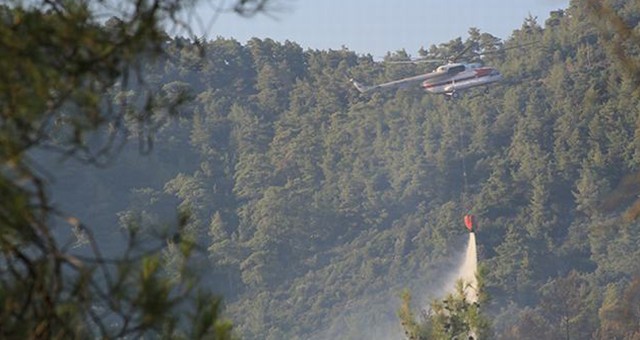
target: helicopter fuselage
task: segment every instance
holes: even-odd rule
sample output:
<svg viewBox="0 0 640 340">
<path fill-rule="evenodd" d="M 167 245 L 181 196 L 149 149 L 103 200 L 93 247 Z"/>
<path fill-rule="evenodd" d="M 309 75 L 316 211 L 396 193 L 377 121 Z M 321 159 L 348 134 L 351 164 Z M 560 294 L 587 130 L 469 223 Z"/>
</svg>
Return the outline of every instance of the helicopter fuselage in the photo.
<svg viewBox="0 0 640 340">
<path fill-rule="evenodd" d="M 425 80 L 422 84 L 423 89 L 428 92 L 438 94 L 455 95 L 456 91 L 472 88 L 473 87 L 485 85 L 496 82 L 503 78 L 499 71 L 491 67 L 484 67 L 478 64 L 449 64 L 438 67 L 437 71 L 443 75 Z"/>
</svg>

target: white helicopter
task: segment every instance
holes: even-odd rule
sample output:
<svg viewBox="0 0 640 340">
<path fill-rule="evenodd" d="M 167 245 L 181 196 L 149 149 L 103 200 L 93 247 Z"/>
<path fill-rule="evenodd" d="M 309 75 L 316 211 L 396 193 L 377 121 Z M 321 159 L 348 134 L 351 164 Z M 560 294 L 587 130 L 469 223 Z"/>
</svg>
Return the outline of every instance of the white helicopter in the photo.
<svg viewBox="0 0 640 340">
<path fill-rule="evenodd" d="M 457 96 L 458 91 L 480 86 L 486 85 L 500 81 L 502 77 L 501 73 L 496 69 L 492 67 L 485 67 L 480 64 L 474 63 L 450 63 L 445 65 L 440 66 L 435 70 L 429 73 L 401 79 L 371 86 L 364 86 L 351 78 L 351 81 L 359 92 L 365 93 L 380 89 L 398 88 L 408 86 L 417 83 L 421 83 L 421 86 L 425 91 L 436 94 L 444 94 L 451 98 Z"/>
<path fill-rule="evenodd" d="M 471 45 L 449 60 L 447 64 L 439 66 L 433 71 L 428 73 L 379 84 L 370 86 L 365 86 L 351 78 L 351 81 L 358 91 L 362 93 L 367 93 L 378 90 L 406 87 L 418 84 L 426 91 L 430 93 L 446 95 L 448 99 L 457 97 L 460 91 L 476 87 L 489 85 L 498 82 L 502 79 L 502 75 L 496 68 L 492 67 L 484 66 L 478 63 L 459 63 L 454 61 L 470 49 Z M 420 59 L 412 61 L 401 61 L 392 63 L 442 62 L 444 60 L 438 59 Z M 519 48 L 530 44 L 501 49 L 497 51 L 481 53 L 481 54 L 496 53 L 500 52 L 513 48 Z"/>
</svg>

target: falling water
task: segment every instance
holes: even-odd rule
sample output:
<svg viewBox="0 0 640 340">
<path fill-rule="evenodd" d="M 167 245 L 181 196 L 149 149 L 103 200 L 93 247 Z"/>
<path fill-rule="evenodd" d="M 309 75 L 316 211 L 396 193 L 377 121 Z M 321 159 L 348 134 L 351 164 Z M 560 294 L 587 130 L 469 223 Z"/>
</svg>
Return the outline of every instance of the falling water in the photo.
<svg viewBox="0 0 640 340">
<path fill-rule="evenodd" d="M 458 279 L 462 279 L 464 283 L 466 297 L 468 301 L 472 303 L 477 302 L 477 282 L 476 278 L 477 264 L 477 255 L 475 233 L 471 232 L 469 235 L 469 239 L 464 260 L 461 267 L 458 275 Z"/>
</svg>

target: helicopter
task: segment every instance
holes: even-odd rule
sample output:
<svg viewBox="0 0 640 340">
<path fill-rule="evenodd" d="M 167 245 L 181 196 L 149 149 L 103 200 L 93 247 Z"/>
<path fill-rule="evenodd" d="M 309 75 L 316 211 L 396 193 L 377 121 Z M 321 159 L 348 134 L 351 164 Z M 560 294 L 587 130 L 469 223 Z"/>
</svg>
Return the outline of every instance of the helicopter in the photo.
<svg viewBox="0 0 640 340">
<path fill-rule="evenodd" d="M 358 91 L 362 93 L 367 93 L 375 90 L 404 87 L 419 83 L 424 90 L 430 93 L 439 94 L 443 94 L 450 98 L 458 97 L 458 91 L 491 84 L 500 81 L 502 77 L 501 73 L 496 69 L 492 67 L 485 67 L 478 63 L 450 63 L 445 65 L 440 66 L 434 71 L 424 74 L 375 85 L 371 86 L 365 86 L 352 79 L 351 81 Z"/>
<path fill-rule="evenodd" d="M 378 90 L 397 88 L 419 85 L 427 92 L 435 94 L 443 94 L 449 99 L 458 97 L 459 91 L 481 86 L 485 86 L 499 82 L 503 78 L 501 73 L 495 67 L 484 66 L 480 63 L 464 63 L 456 62 L 456 60 L 468 51 L 473 45 L 469 45 L 455 56 L 447 60 L 447 64 L 442 65 L 438 67 L 433 71 L 423 74 L 374 85 L 366 86 L 353 79 L 350 80 L 357 90 L 362 93 L 367 93 Z M 411 61 L 407 61 L 391 62 L 391 63 L 398 64 L 432 62 L 443 62 L 443 59 L 419 59 Z M 521 47 L 534 44 L 528 44 L 504 48 L 496 51 L 481 53 L 476 55 L 502 52 L 508 49 Z"/>
</svg>

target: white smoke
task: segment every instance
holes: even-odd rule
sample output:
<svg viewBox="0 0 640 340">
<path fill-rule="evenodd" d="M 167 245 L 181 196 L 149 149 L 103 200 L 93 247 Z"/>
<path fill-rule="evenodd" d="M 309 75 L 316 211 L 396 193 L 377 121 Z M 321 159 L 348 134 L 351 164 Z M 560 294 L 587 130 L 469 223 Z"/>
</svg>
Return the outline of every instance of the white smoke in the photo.
<svg viewBox="0 0 640 340">
<path fill-rule="evenodd" d="M 413 296 L 417 297 L 422 310 L 429 310 L 432 300 L 442 298 L 455 290 L 455 285 L 458 280 L 463 279 L 467 300 L 472 303 L 477 301 L 477 282 L 476 278 L 477 264 L 477 256 L 475 234 L 470 232 L 465 254 L 460 253 L 442 262 L 435 267 L 431 267 L 429 273 L 418 273 L 414 279 L 404 285 L 390 287 L 374 301 L 357 306 L 356 302 L 350 308 L 334 318 L 328 327 L 309 338 L 315 340 L 321 340 L 341 338 L 356 339 L 403 339 L 403 330 L 397 317 L 397 311 L 401 303 L 399 297 L 403 287 L 409 287 Z"/>
</svg>

